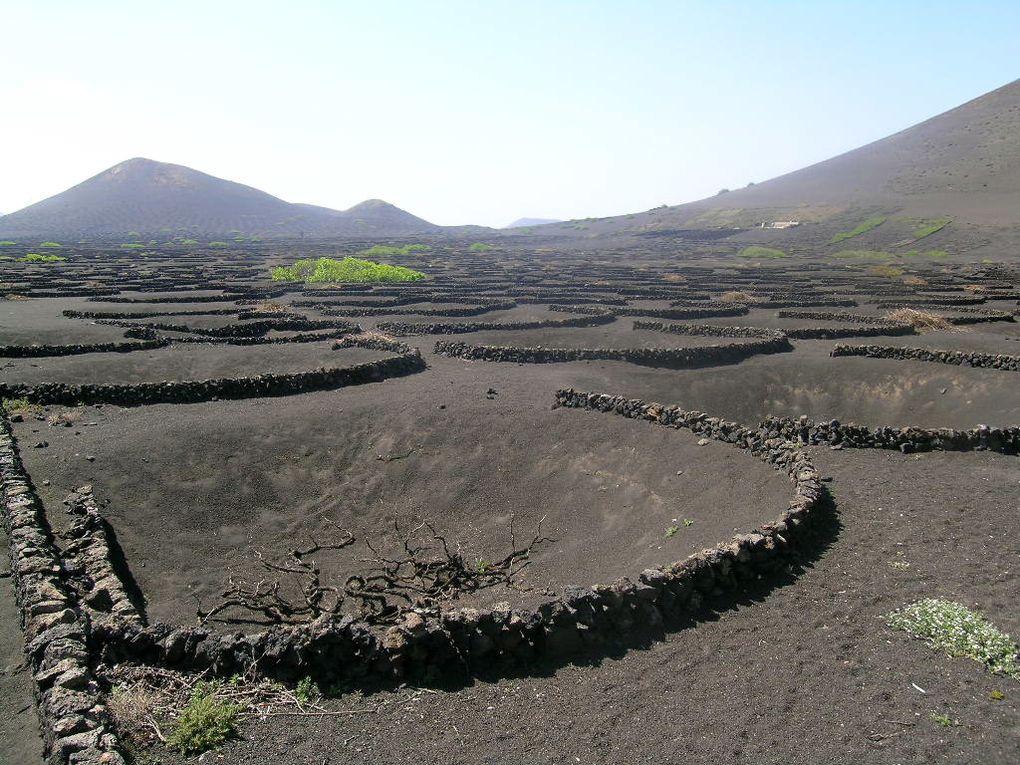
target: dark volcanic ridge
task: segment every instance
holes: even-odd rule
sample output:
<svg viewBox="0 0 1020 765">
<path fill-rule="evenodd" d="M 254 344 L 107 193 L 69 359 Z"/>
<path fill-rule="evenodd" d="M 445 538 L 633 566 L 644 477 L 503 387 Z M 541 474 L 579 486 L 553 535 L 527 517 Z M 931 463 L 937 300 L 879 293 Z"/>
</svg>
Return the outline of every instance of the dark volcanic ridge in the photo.
<svg viewBox="0 0 1020 765">
<path fill-rule="evenodd" d="M 188 167 L 136 157 L 116 165 L 63 192 L 0 218 L 0 237 L 19 239 L 51 237 L 68 239 L 143 236 L 164 240 L 176 235 L 231 238 L 239 235 L 271 237 L 388 235 L 393 236 L 439 233 L 441 228 L 379 199 L 368 200 L 343 211 L 307 204 L 290 203 L 252 187 L 208 175 Z"/>
</svg>

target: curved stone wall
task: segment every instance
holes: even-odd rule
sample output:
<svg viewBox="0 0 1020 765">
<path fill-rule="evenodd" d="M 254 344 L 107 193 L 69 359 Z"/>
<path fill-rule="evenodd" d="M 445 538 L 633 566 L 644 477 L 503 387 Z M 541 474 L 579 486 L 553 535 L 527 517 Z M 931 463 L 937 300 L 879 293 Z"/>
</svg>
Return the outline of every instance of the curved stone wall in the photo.
<svg viewBox="0 0 1020 765">
<path fill-rule="evenodd" d="M 1005 354 L 991 354 L 979 352 L 876 345 L 849 345 L 841 344 L 834 347 L 830 355 L 834 357 L 849 356 L 860 356 L 872 358 L 910 360 L 1011 371 L 1020 371 L 1020 356 Z"/>
</svg>

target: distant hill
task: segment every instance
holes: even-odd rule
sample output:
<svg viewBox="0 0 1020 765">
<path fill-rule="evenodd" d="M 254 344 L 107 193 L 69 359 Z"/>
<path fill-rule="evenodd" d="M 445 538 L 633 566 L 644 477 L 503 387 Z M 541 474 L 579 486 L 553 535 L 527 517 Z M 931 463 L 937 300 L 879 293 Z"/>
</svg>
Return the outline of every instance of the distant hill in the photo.
<svg viewBox="0 0 1020 765">
<path fill-rule="evenodd" d="M 556 219 L 534 218 L 527 217 L 522 217 L 503 227 L 505 229 L 509 229 L 536 226 L 554 223 L 559 223 L 563 221 Z"/>
<path fill-rule="evenodd" d="M 442 229 L 381 200 L 368 200 L 343 212 L 313 205 L 289 203 L 257 189 L 215 177 L 183 166 L 136 158 L 121 163 L 57 195 L 0 218 L 0 238 L 117 238 L 133 233 L 161 239 L 171 235 L 186 234 L 212 238 L 223 238 L 239 234 L 271 237 L 359 235 L 405 235 L 437 232 Z"/>
<path fill-rule="evenodd" d="M 777 178 L 691 203 L 660 208 L 624 216 L 568 222 L 540 229 L 542 234 L 560 234 L 590 238 L 611 234 L 701 231 L 715 229 L 750 230 L 764 222 L 799 220 L 802 226 L 773 234 L 778 237 L 803 237 L 805 230 L 814 231 L 818 240 L 827 242 L 833 233 L 854 228 L 866 220 L 889 215 L 888 221 L 871 232 L 874 245 L 900 241 L 929 221 L 951 218 L 953 225 L 946 233 L 964 226 L 983 228 L 1020 227 L 1020 79 L 960 106 L 893 135 L 838 156 Z M 854 243 L 868 243 L 864 236 Z"/>
</svg>

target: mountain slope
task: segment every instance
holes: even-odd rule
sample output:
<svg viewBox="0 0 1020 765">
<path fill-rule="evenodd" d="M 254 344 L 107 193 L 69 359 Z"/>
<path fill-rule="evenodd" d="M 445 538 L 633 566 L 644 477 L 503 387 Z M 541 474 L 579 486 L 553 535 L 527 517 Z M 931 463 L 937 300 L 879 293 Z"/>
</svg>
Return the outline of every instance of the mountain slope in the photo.
<svg viewBox="0 0 1020 765">
<path fill-rule="evenodd" d="M 503 227 L 505 229 L 510 229 L 535 226 L 562 222 L 560 219 L 551 219 L 527 217 L 522 217 Z"/>
<path fill-rule="evenodd" d="M 841 155 L 762 183 L 690 203 L 585 223 L 585 237 L 603 233 L 664 231 L 674 229 L 751 228 L 763 221 L 796 220 L 811 223 L 831 222 L 834 230 L 844 226 L 853 227 L 867 215 L 890 215 L 917 220 L 949 217 L 955 222 L 983 226 L 1020 226 L 1020 79 L 996 90 L 900 132 Z M 570 233 L 573 225 L 543 227 L 542 233 Z M 889 233 L 896 229 L 891 225 L 878 230 Z"/>
<path fill-rule="evenodd" d="M 344 211 L 287 202 L 254 188 L 215 177 L 186 167 L 137 157 L 121 163 L 65 191 L 0 219 L 0 236 L 16 238 L 42 237 L 65 238 L 125 237 L 130 231 L 151 237 L 183 232 L 210 237 L 223 237 L 233 234 L 276 236 L 315 236 L 367 234 L 388 235 L 427 233 L 440 228 L 380 200 L 371 200 Z"/>
</svg>

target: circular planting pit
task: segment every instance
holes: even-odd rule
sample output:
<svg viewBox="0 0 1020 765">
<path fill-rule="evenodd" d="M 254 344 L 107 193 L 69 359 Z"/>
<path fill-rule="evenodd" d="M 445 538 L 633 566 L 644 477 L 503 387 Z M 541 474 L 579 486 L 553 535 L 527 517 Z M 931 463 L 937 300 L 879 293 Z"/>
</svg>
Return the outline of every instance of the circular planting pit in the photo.
<svg viewBox="0 0 1020 765">
<path fill-rule="evenodd" d="M 498 587 L 463 598 L 456 604 L 523 603 L 545 598 L 545 590 L 608 581 L 682 558 L 774 519 L 787 507 L 791 494 L 789 478 L 743 451 L 715 441 L 700 446 L 696 435 L 617 417 L 598 417 L 573 410 L 519 409 L 507 418 L 482 420 L 483 399 L 473 405 L 415 409 L 404 404 L 382 407 L 381 385 L 375 391 L 356 389 L 284 399 L 123 410 L 110 407 L 85 410 L 80 428 L 49 427 L 33 420 L 14 426 L 23 444 L 45 436 L 47 449 L 23 449 L 27 469 L 50 482 L 39 489 L 54 525 L 63 523 L 60 500 L 80 484 L 91 483 L 117 538 L 148 605 L 151 619 L 186 623 L 195 620 L 196 595 L 210 606 L 227 576 L 254 577 L 265 575 L 253 553 L 278 556 L 310 539 L 325 540 L 338 533 L 330 521 L 354 533 L 359 543 L 322 560 L 332 574 L 362 570 L 368 540 L 381 552 L 399 550 L 401 537 L 392 524 L 409 531 L 425 518 L 453 545 L 460 544 L 471 561 L 497 561 L 510 551 L 510 515 L 519 547 L 528 543 L 542 521 L 542 535 L 556 540 L 536 545 L 518 583 L 528 591 Z"/>
</svg>

